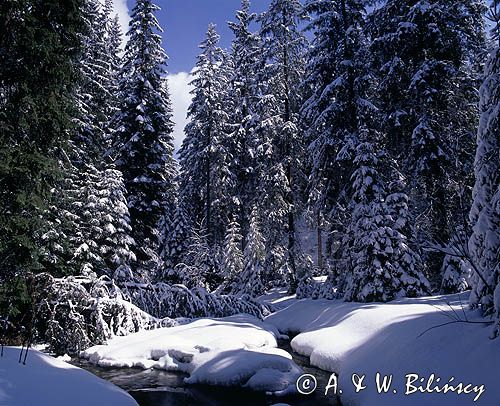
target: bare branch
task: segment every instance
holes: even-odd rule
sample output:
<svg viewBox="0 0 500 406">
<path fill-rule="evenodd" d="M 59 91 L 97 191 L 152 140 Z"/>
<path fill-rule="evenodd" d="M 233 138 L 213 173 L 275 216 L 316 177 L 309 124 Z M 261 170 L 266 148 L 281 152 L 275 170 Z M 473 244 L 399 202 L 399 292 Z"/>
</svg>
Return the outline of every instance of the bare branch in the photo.
<svg viewBox="0 0 500 406">
<path fill-rule="evenodd" d="M 456 320 L 444 323 L 428 328 L 417 336 L 418 339 L 426 333 L 434 329 L 448 325 L 457 323 L 474 324 L 493 325 L 495 321 L 477 321 L 457 320 Z"/>
</svg>

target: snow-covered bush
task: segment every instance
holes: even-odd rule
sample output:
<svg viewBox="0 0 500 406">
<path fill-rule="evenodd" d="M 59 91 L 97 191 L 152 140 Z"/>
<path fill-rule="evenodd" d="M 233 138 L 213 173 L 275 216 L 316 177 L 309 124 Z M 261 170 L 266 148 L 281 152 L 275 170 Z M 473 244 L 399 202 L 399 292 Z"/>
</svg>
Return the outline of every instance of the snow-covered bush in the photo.
<svg viewBox="0 0 500 406">
<path fill-rule="evenodd" d="M 93 345 L 102 343 L 114 336 L 121 336 L 147 329 L 177 325 L 180 322 L 172 319 L 202 317 L 222 317 L 242 313 L 250 314 L 261 318 L 268 313 L 267 309 L 248 297 L 222 296 L 211 294 L 202 288 L 189 289 L 182 285 L 124 283 L 119 287 L 114 281 L 106 277 L 70 277 L 57 279 L 47 274 L 40 274 L 35 277 L 33 297 L 36 302 L 36 330 L 40 341 L 48 343 L 52 351 L 59 354 L 67 353 L 74 354 Z"/>
<path fill-rule="evenodd" d="M 167 324 L 175 324 L 174 321 L 156 319 L 124 299 L 119 289 L 109 279 L 103 278 L 72 277 L 57 279 L 46 273 L 35 276 L 34 297 L 36 301 L 36 329 L 38 333 L 38 339 L 49 344 L 51 350 L 57 353 L 77 353 L 91 345 L 101 343 L 115 335 L 124 335 L 141 330 Z"/>
<path fill-rule="evenodd" d="M 203 287 L 196 287 L 190 289 L 183 285 L 170 285 L 163 283 L 158 284 L 140 285 L 128 284 L 123 289 L 126 298 L 139 307 L 155 317 L 164 318 L 176 318 L 183 317 L 187 318 L 202 317 L 222 317 L 242 313 L 250 314 L 261 318 L 267 314 L 267 309 L 247 296 L 239 297 L 228 295 L 221 295 L 210 293 Z"/>
<path fill-rule="evenodd" d="M 212 291 L 219 287 L 223 280 L 220 270 L 220 262 L 221 254 L 217 246 L 211 247 L 208 242 L 207 236 L 200 232 L 193 231 L 189 240 L 189 245 L 182 262 L 175 267 L 175 271 L 182 283 L 190 288 L 193 287 L 203 287 Z"/>
</svg>

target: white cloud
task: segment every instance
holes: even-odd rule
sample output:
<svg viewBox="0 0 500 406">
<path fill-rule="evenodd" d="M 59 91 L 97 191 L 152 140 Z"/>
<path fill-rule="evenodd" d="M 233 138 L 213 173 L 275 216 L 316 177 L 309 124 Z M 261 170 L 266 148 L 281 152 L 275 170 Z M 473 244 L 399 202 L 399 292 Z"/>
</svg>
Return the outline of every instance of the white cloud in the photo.
<svg viewBox="0 0 500 406">
<path fill-rule="evenodd" d="M 119 19 L 122 30 L 122 33 L 125 37 L 125 35 L 128 30 L 128 25 L 130 18 L 129 11 L 127 5 L 127 1 L 125 0 L 113 0 L 114 8 L 115 13 L 118 14 Z"/>
<path fill-rule="evenodd" d="M 180 72 L 175 74 L 168 74 L 168 80 L 169 90 L 171 95 L 171 99 L 173 111 L 173 121 L 175 122 L 174 135 L 174 143 L 176 151 L 179 149 L 185 136 L 184 131 L 184 126 L 188 123 L 187 112 L 193 96 L 190 93 L 193 87 L 189 85 L 189 84 L 193 78 L 191 74 L 187 72 Z"/>
<path fill-rule="evenodd" d="M 175 122 L 174 133 L 174 143 L 176 151 L 179 149 L 184 138 L 184 128 L 187 123 L 187 111 L 192 99 L 190 92 L 193 88 L 189 84 L 192 79 L 191 73 L 187 72 L 181 72 L 168 75 L 168 82 L 173 111 L 173 121 Z M 122 30 L 124 42 L 126 42 L 125 34 L 128 30 L 128 24 L 130 20 L 129 10 L 127 6 L 127 0 L 113 0 L 115 14 L 118 14 Z"/>
</svg>

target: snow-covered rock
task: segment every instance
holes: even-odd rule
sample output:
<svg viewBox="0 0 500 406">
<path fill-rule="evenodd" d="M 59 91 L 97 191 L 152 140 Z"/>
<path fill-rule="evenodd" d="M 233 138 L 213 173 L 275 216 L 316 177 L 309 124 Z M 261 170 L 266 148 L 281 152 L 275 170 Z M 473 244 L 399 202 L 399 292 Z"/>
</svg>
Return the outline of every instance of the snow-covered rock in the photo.
<svg viewBox="0 0 500 406">
<path fill-rule="evenodd" d="M 339 387 L 342 391 L 341 397 L 343 404 L 366 405 L 459 405 L 472 404 L 479 393 L 480 385 L 484 385 L 484 392 L 477 399 L 477 404 L 496 405 L 500 398 L 499 374 L 500 370 L 500 340 L 489 340 L 490 327 L 484 324 L 454 322 L 460 320 L 483 322 L 488 320 L 481 318 L 478 311 L 467 309 L 468 293 L 399 300 L 388 303 L 347 303 L 339 301 L 317 300 L 305 300 L 297 301 L 287 308 L 267 317 L 265 321 L 275 325 L 283 332 L 300 332 L 291 342 L 293 350 L 310 358 L 311 364 L 339 374 Z M 475 387 L 475 392 L 458 394 L 453 391 L 438 394 L 436 388 L 441 388 L 453 377 L 452 385 L 472 383 L 471 390 Z M 411 385 L 426 387 L 430 374 L 435 374 L 434 382 L 430 386 L 435 393 L 412 392 L 413 386 L 407 388 L 408 374 L 418 374 L 418 380 Z M 376 372 L 393 377 L 392 385 L 388 393 L 377 393 Z M 367 388 L 357 393 L 351 379 L 354 374 L 365 375 L 364 384 Z"/>
<path fill-rule="evenodd" d="M 271 325 L 249 315 L 238 315 L 220 319 L 200 319 L 185 325 L 140 332 L 124 337 L 117 337 L 109 341 L 107 345 L 95 346 L 81 353 L 81 356 L 100 366 L 153 368 L 175 371 L 180 371 L 190 374 L 185 383 L 193 384 L 197 383 L 221 386 L 243 386 L 250 389 L 281 395 L 295 392 L 295 384 L 302 371 L 292 360 L 288 353 L 277 348 L 277 338 L 281 337 L 277 329 Z"/>
<path fill-rule="evenodd" d="M 95 405 L 118 406 L 137 405 L 134 399 L 124 391 L 112 384 L 86 371 L 30 348 L 25 365 L 18 362 L 21 349 L 14 347 L 5 347 L 3 357 L 0 357 L 0 405 L 18 406 L 39 405 L 62 406 L 84 406 Z"/>
</svg>

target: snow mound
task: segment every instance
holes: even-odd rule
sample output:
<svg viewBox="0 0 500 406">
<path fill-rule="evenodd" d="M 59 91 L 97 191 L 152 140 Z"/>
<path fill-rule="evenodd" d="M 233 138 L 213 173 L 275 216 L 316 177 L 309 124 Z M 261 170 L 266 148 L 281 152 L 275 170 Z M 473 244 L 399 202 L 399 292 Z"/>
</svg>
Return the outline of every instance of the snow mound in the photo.
<svg viewBox="0 0 500 406">
<path fill-rule="evenodd" d="M 220 386 L 243 386 L 249 389 L 280 395 L 296 392 L 295 383 L 302 370 L 291 360 L 290 354 L 277 348 L 277 338 L 281 337 L 277 329 L 273 326 L 249 315 L 238 315 L 220 319 L 200 319 L 185 325 L 140 332 L 124 337 L 117 337 L 109 341 L 107 345 L 99 345 L 82 352 L 81 356 L 100 366 L 152 368 L 184 372 L 190 375 L 185 382 L 191 384 L 206 384 Z"/>
<path fill-rule="evenodd" d="M 413 383 L 425 387 L 432 373 L 436 378 L 430 387 L 435 389 L 438 376 L 441 380 L 436 386 L 441 387 L 454 377 L 452 385 L 463 384 L 484 385 L 485 390 L 478 399 L 477 404 L 494 405 L 500 398 L 500 387 L 498 383 L 500 359 L 500 341 L 489 339 L 490 326 L 483 324 L 458 323 L 454 320 L 485 321 L 478 312 L 467 308 L 468 293 L 411 299 L 402 299 L 387 303 L 347 303 L 339 301 L 317 300 L 300 300 L 281 311 L 267 317 L 265 321 L 275 325 L 282 332 L 300 332 L 291 342 L 293 350 L 309 357 L 312 364 L 326 370 L 338 373 L 343 404 L 366 405 L 380 404 L 389 405 L 453 405 L 472 404 L 478 392 L 458 394 L 452 391 L 446 393 L 422 393 L 418 391 L 406 394 L 407 374 L 418 374 L 418 381 Z M 393 375 L 393 383 L 388 393 L 378 393 L 376 383 L 376 372 L 382 375 Z M 356 394 L 351 378 L 354 373 L 366 376 L 364 384 L 368 387 Z"/>
<path fill-rule="evenodd" d="M 37 405 L 65 406 L 70 404 L 74 406 L 102 405 L 113 406 L 137 405 L 134 399 L 124 391 L 110 383 L 97 377 L 86 371 L 33 349 L 29 350 L 25 365 L 18 363 L 20 348 L 12 347 L 4 347 L 4 356 L 0 358 L 0 405 L 18 406 Z"/>
<path fill-rule="evenodd" d="M 241 349 L 225 351 L 216 353 L 208 352 L 197 358 L 197 365 L 192 372 L 190 377 L 185 379 L 188 384 L 205 384 L 221 386 L 240 386 L 254 390 L 281 395 L 294 392 L 295 382 L 303 371 L 291 361 L 289 354 L 284 351 L 285 355 L 278 352 L 273 353 L 264 347 L 262 352 L 258 349 Z"/>
</svg>

